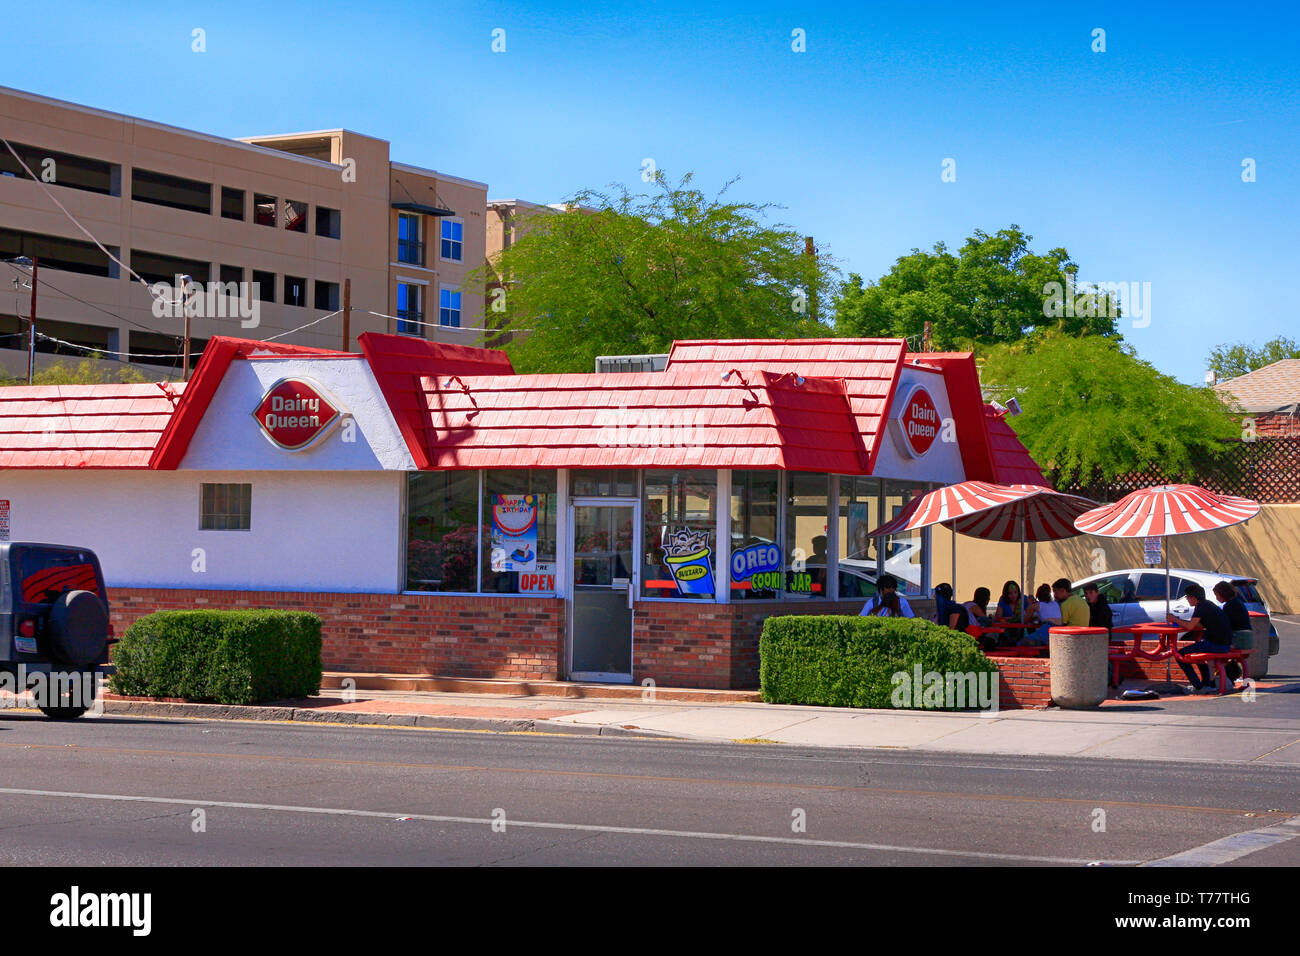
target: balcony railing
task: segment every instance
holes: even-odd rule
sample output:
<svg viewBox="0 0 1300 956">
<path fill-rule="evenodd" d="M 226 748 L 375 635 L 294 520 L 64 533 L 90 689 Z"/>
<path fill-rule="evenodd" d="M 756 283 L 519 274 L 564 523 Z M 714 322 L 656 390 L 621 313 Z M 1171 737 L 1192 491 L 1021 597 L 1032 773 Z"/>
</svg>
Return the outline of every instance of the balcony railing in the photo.
<svg viewBox="0 0 1300 956">
<path fill-rule="evenodd" d="M 398 334 L 424 336 L 423 327 L 424 313 L 420 311 L 399 309 L 396 313 L 398 320 L 396 330 Z"/>
<path fill-rule="evenodd" d="M 425 260 L 424 243 L 417 240 L 399 238 L 398 245 L 398 261 L 423 267 Z"/>
</svg>

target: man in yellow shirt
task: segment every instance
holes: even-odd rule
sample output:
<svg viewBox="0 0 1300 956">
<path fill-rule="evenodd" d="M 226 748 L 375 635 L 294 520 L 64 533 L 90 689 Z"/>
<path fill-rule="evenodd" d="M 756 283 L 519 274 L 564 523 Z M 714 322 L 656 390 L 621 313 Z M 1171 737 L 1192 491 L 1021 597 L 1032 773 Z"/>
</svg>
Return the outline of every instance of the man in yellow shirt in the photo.
<svg viewBox="0 0 1300 956">
<path fill-rule="evenodd" d="M 1061 578 L 1053 583 L 1053 594 L 1056 601 L 1061 604 L 1062 626 L 1077 626 L 1084 627 L 1089 626 L 1090 618 L 1090 612 L 1087 602 L 1081 597 L 1071 593 L 1071 581 Z"/>
</svg>

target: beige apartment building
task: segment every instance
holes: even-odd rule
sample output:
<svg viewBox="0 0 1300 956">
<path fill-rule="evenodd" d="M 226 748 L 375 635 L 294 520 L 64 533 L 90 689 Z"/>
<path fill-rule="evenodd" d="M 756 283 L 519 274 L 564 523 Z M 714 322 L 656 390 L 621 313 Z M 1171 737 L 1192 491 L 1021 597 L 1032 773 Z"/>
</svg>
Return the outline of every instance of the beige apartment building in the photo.
<svg viewBox="0 0 1300 956">
<path fill-rule="evenodd" d="M 351 280 L 348 348 L 366 330 L 395 332 L 467 345 L 479 341 L 483 301 L 463 291 L 465 275 L 485 260 L 487 184 L 391 161 L 388 142 L 342 129 L 231 140 L 0 87 L 0 132 L 22 159 L 0 143 L 0 292 L 0 375 L 25 374 L 32 259 L 38 260 L 37 309 L 38 368 L 56 359 L 88 354 L 53 341 L 118 353 L 150 378 L 179 376 L 186 311 L 190 314 L 191 353 L 196 358 L 208 337 L 222 334 L 342 349 L 344 282 Z M 113 255 L 105 255 L 74 222 L 73 218 Z M 140 275 L 154 290 L 133 278 L 113 257 Z M 180 292 L 175 276 L 192 279 Z"/>
</svg>

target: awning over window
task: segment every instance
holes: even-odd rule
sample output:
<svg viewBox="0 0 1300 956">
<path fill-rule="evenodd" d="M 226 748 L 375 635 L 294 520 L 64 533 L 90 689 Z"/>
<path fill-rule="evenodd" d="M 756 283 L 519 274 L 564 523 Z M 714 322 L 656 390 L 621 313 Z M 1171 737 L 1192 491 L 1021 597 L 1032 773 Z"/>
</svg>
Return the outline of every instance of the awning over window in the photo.
<svg viewBox="0 0 1300 956">
<path fill-rule="evenodd" d="M 424 204 L 410 201 L 404 202 L 395 202 L 390 205 L 392 209 L 404 212 L 416 213 L 433 216 L 448 217 L 456 215 L 454 210 L 443 207 Z"/>
</svg>

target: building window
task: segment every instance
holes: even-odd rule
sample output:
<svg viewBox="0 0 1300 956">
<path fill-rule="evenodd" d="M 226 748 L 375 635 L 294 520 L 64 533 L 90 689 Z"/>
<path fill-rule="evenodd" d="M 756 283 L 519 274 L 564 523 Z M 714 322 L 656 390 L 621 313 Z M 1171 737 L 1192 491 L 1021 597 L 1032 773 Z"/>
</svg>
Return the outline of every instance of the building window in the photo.
<svg viewBox="0 0 1300 956">
<path fill-rule="evenodd" d="M 86 157 L 10 141 L 10 145 L 22 160 L 21 164 L 7 148 L 0 148 L 0 175 L 26 179 L 28 175 L 22 164 L 38 176 L 44 177 L 49 171 L 51 184 L 112 196 L 120 196 L 121 166 Z"/>
<path fill-rule="evenodd" d="M 425 261 L 424 256 L 424 245 L 421 239 L 421 215 L 399 214 L 398 219 L 398 262 L 423 266 Z"/>
<path fill-rule="evenodd" d="M 314 284 L 314 305 L 316 309 L 331 312 L 339 310 L 339 284 L 316 280 Z"/>
<path fill-rule="evenodd" d="M 253 270 L 252 278 L 255 288 L 255 295 L 258 301 L 272 303 L 276 302 L 276 276 L 273 272 Z"/>
<path fill-rule="evenodd" d="M 251 525 L 251 484 L 227 483 L 201 483 L 201 509 L 200 530 L 249 530 Z"/>
<path fill-rule="evenodd" d="M 461 312 L 462 292 L 443 286 L 440 290 L 439 319 L 439 325 L 447 327 L 461 327 Z"/>
<path fill-rule="evenodd" d="M 266 194 L 258 194 L 254 193 L 254 220 L 256 224 L 264 226 L 275 227 L 277 222 L 277 210 L 278 202 L 277 197 Z"/>
<path fill-rule="evenodd" d="M 132 169 L 132 199 L 173 208 L 207 214 L 211 214 L 212 198 L 212 184 L 142 169 Z"/>
<path fill-rule="evenodd" d="M 482 550 L 481 591 L 485 593 L 520 593 L 554 595 L 556 588 L 557 535 L 557 479 L 555 470 L 485 470 L 483 481 L 483 524 L 486 540 Z M 510 532 L 522 526 L 529 526 L 524 534 L 512 536 Z"/>
<path fill-rule="evenodd" d="M 638 492 L 636 469 L 583 469 L 570 471 L 570 496 L 575 497 L 635 497 Z"/>
<path fill-rule="evenodd" d="M 245 219 L 245 191 L 226 187 L 222 187 L 221 194 L 221 214 L 223 218 L 241 221 Z"/>
<path fill-rule="evenodd" d="M 316 227 L 315 234 L 320 237 L 335 239 L 341 239 L 341 214 L 339 210 L 318 206 L 316 210 Z"/>
<path fill-rule="evenodd" d="M 443 218 L 441 222 L 441 258 L 448 261 L 457 262 L 463 261 L 463 220 Z"/>
<path fill-rule="evenodd" d="M 480 508 L 478 471 L 410 472 L 408 478 L 406 588 L 413 591 L 429 591 L 476 592 L 479 563 L 479 518 Z"/>
<path fill-rule="evenodd" d="M 641 568 L 641 596 L 714 601 L 716 572 L 714 556 L 716 546 L 717 486 L 715 470 L 646 470 L 644 482 L 643 507 L 644 531 Z"/>
<path fill-rule="evenodd" d="M 898 581 L 898 593 L 916 597 L 922 593 L 923 582 L 924 536 L 922 529 L 884 538 L 881 547 L 884 563 L 884 572 L 893 575 Z M 933 488 L 930 484 L 897 480 L 885 480 L 883 484 L 883 511 L 881 515 L 881 523 L 894 520 L 913 499 L 926 493 Z"/>
<path fill-rule="evenodd" d="M 130 259 L 133 270 L 149 283 L 164 283 L 168 285 L 175 285 L 178 276 L 187 275 L 195 282 L 205 285 L 210 281 L 210 263 L 141 250 L 132 250 Z"/>
<path fill-rule="evenodd" d="M 731 601 L 778 598 L 784 588 L 784 565 L 778 526 L 780 473 L 763 469 L 759 471 L 733 471 L 730 508 L 731 564 L 724 573 L 729 582 Z"/>
<path fill-rule="evenodd" d="M 53 269 L 109 278 L 118 278 L 118 265 L 108 258 L 94 244 L 50 235 L 22 232 L 0 226 L 0 259 L 8 260 L 23 256 L 39 259 L 40 270 Z M 108 250 L 120 258 L 122 252 L 119 248 L 110 246 Z M 6 283 L 14 276 L 12 271 L 6 270 Z"/>
<path fill-rule="evenodd" d="M 826 474 L 786 473 L 787 491 L 785 501 L 785 551 L 782 557 L 785 563 L 785 597 L 792 599 L 824 598 L 828 595 L 827 580 L 828 567 L 827 536 L 829 521 L 829 478 Z"/>
<path fill-rule="evenodd" d="M 284 281 L 284 304 L 292 306 L 305 307 L 307 299 L 306 288 L 307 284 L 304 278 L 286 275 Z"/>
<path fill-rule="evenodd" d="M 221 265 L 219 269 L 219 281 L 226 288 L 222 291 L 233 296 L 240 296 L 239 286 L 244 280 L 244 268 L 239 266 Z"/>
<path fill-rule="evenodd" d="M 308 203 L 290 200 L 285 200 L 284 207 L 284 230 L 306 234 L 308 217 Z"/>
<path fill-rule="evenodd" d="M 416 284 L 399 282 L 397 286 L 397 334 L 423 336 L 422 287 Z"/>
<path fill-rule="evenodd" d="M 838 563 L 839 597 L 843 599 L 868 599 L 877 593 L 876 583 L 879 573 L 878 541 L 870 536 L 871 531 L 883 524 L 881 516 L 882 481 L 876 478 L 853 476 L 844 476 L 839 479 L 840 497 L 838 520 Z"/>
</svg>

